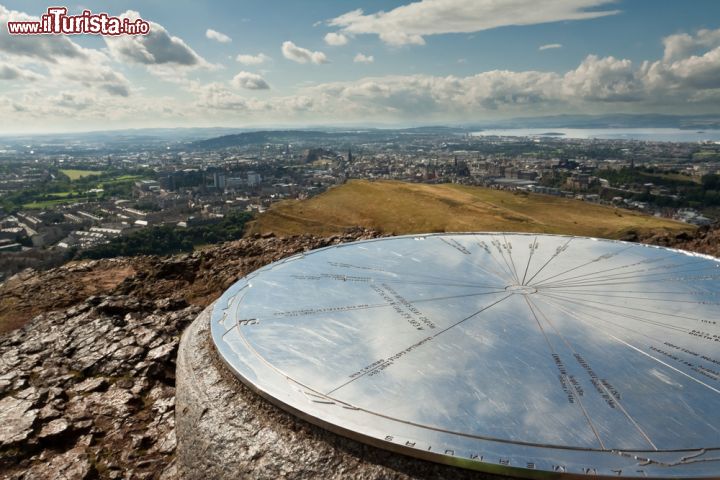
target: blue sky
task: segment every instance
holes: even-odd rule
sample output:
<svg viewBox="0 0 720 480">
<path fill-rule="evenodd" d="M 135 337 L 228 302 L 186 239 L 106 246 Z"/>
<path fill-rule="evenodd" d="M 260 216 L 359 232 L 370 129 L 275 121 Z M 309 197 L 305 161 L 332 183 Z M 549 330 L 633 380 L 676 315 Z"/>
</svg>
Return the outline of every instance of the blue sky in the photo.
<svg viewBox="0 0 720 480">
<path fill-rule="evenodd" d="M 517 0 L 327 1 L 323 0 L 289 1 L 140 2 L 122 1 L 67 4 L 72 14 L 85 9 L 153 21 L 149 37 L 107 38 L 89 35 L 20 37 L 7 35 L 6 22 L 40 16 L 50 4 L 33 0 L 0 0 L 0 127 L 7 131 L 58 131 L 136 127 L 293 125 L 458 123 L 499 118 L 566 113 L 720 113 L 720 1 L 698 0 L 691 2 L 636 0 Z"/>
</svg>

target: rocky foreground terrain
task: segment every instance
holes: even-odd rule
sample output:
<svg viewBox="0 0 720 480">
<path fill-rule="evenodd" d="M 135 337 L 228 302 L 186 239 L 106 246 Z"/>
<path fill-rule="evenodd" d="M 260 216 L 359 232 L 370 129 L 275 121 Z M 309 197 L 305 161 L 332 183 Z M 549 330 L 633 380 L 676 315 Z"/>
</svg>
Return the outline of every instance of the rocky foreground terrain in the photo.
<svg viewBox="0 0 720 480">
<path fill-rule="evenodd" d="M 200 311 L 239 278 L 266 264 L 298 252 L 334 244 L 379 236 L 377 232 L 358 229 L 327 238 L 304 236 L 277 238 L 270 236 L 250 238 L 215 246 L 189 254 L 163 258 L 145 257 L 77 262 L 44 272 L 25 271 L 0 284 L 0 478 L 25 479 L 152 478 L 176 479 L 174 414 L 175 396 L 175 360 L 180 334 Z M 645 239 L 629 234 L 628 239 L 720 256 L 720 227 L 699 229 L 695 234 L 657 235 Z"/>
<path fill-rule="evenodd" d="M 149 478 L 175 479 L 174 450 L 175 359 L 180 334 L 202 309 L 240 277 L 272 261 L 300 252 L 338 243 L 374 237 L 374 232 L 358 230 L 331 237 L 250 238 L 217 246 L 193 253 L 165 258 L 146 257 L 73 263 L 42 273 L 26 271 L 0 285 L 0 324 L 5 328 L 23 326 L 0 335 L 0 478 L 24 479 Z"/>
</svg>

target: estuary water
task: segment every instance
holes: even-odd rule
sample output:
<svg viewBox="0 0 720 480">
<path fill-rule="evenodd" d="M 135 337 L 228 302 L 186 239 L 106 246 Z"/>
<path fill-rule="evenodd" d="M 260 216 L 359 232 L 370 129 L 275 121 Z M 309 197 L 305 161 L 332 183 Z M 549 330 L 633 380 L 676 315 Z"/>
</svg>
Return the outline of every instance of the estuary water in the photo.
<svg viewBox="0 0 720 480">
<path fill-rule="evenodd" d="M 702 142 L 707 141 L 720 142 L 720 130 L 715 129 L 703 130 L 692 130 L 672 128 L 615 128 L 595 129 L 573 128 L 529 128 L 527 129 L 496 129 L 473 132 L 472 136 L 504 136 L 548 138 L 591 139 L 605 139 L 634 140 L 660 142 Z"/>
</svg>

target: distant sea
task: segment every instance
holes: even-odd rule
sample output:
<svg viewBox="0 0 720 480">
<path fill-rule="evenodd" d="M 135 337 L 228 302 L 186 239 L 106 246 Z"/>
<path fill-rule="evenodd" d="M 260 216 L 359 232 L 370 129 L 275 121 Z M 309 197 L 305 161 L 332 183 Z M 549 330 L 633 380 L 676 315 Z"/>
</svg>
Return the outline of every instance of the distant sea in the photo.
<svg viewBox="0 0 720 480">
<path fill-rule="evenodd" d="M 638 140 L 643 141 L 666 142 L 701 142 L 705 141 L 720 142 L 720 130 L 713 129 L 709 130 L 690 130 L 671 128 L 616 128 L 596 129 L 550 128 L 546 129 L 530 128 L 528 129 L 508 129 L 486 130 L 471 133 L 475 136 L 505 136 L 547 138 L 600 139 Z"/>
</svg>

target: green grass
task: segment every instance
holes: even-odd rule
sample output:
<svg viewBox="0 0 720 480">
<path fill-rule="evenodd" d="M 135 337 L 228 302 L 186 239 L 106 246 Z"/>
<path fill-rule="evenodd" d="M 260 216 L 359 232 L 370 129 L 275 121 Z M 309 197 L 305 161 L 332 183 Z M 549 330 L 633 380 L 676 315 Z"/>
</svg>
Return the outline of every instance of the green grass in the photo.
<svg viewBox="0 0 720 480">
<path fill-rule="evenodd" d="M 676 181 L 683 182 L 691 184 L 701 184 L 701 177 L 695 177 L 679 173 L 650 173 L 640 172 L 640 175 L 651 178 L 653 177 Z"/>
<path fill-rule="evenodd" d="M 74 198 L 62 198 L 49 200 L 35 201 L 23 204 L 23 209 L 42 209 L 49 208 L 55 206 L 65 204 L 80 203 L 88 201 L 86 197 L 76 197 Z"/>
<path fill-rule="evenodd" d="M 72 181 L 91 176 L 98 176 L 103 174 L 103 171 L 91 170 L 64 169 L 61 169 L 60 172 L 66 176 Z"/>
<path fill-rule="evenodd" d="M 147 178 L 141 175 L 124 175 L 115 177 L 108 180 L 104 180 L 99 186 L 100 187 L 105 184 L 109 185 L 112 184 L 123 183 L 138 180 L 145 178 Z"/>
<path fill-rule="evenodd" d="M 361 226 L 389 233 L 401 234 L 437 232 L 488 231 L 508 231 L 565 234 L 609 238 L 621 238 L 630 231 L 641 233 L 661 231 L 692 231 L 694 227 L 670 220 L 649 216 L 636 212 L 559 197 L 535 194 L 523 194 L 477 187 L 447 184 L 433 185 L 385 181 L 372 182 L 356 180 L 330 190 L 309 200 L 280 202 L 258 217 L 248 228 L 249 234 L 272 232 L 278 235 L 292 235 L 306 233 L 325 235 L 338 233 L 351 226 Z"/>
</svg>

